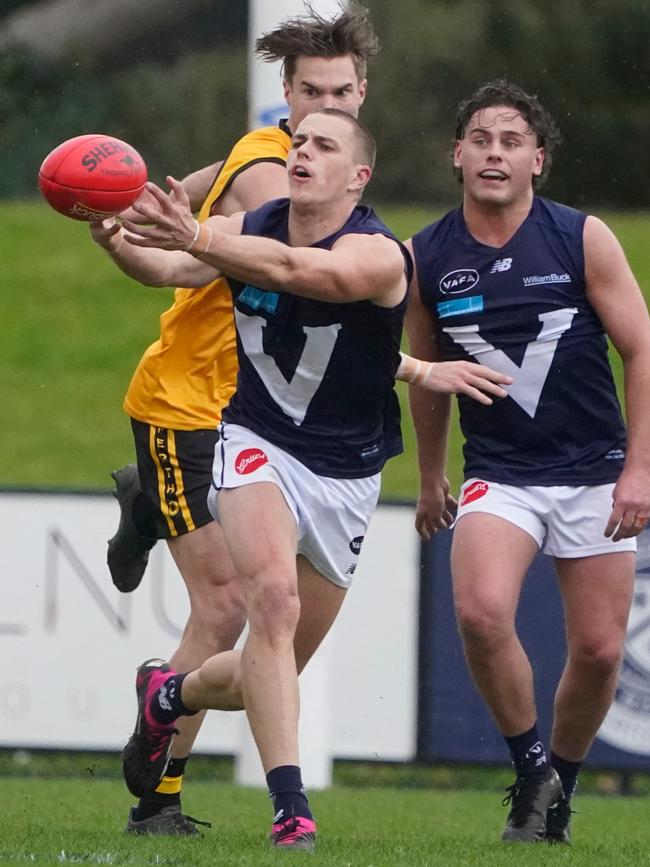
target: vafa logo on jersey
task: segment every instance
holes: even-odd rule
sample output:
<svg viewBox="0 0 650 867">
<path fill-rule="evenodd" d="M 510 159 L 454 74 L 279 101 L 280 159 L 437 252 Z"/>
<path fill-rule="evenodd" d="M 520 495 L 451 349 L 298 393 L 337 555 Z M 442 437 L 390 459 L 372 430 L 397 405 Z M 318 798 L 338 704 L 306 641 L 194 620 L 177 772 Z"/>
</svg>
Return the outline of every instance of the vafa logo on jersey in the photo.
<svg viewBox="0 0 650 867">
<path fill-rule="evenodd" d="M 480 278 L 477 270 L 473 269 L 457 269 L 449 272 L 439 280 L 439 288 L 442 294 L 458 294 L 463 293 L 472 289 L 478 284 Z"/>
<path fill-rule="evenodd" d="M 479 283 L 480 277 L 477 269 L 456 269 L 449 272 L 442 277 L 439 282 L 439 288 L 442 294 L 458 294 L 466 292 L 472 289 Z M 497 259 L 493 263 L 488 273 L 492 274 L 509 271 L 512 265 L 513 259 L 510 257 Z"/>
</svg>

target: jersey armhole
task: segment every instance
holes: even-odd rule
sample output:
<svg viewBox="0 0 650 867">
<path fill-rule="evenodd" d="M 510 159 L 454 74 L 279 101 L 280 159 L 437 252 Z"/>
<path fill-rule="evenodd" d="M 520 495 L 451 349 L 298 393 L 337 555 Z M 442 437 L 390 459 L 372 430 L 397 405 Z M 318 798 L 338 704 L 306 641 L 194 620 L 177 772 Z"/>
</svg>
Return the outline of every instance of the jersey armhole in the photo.
<svg viewBox="0 0 650 867">
<path fill-rule="evenodd" d="M 274 163 L 286 167 L 286 161 L 278 157 L 261 157 L 249 161 L 233 172 L 221 191 L 212 204 L 210 210 L 210 215 L 213 216 L 213 210 L 216 204 L 228 190 L 236 178 L 242 173 L 254 165 L 260 163 Z"/>
</svg>

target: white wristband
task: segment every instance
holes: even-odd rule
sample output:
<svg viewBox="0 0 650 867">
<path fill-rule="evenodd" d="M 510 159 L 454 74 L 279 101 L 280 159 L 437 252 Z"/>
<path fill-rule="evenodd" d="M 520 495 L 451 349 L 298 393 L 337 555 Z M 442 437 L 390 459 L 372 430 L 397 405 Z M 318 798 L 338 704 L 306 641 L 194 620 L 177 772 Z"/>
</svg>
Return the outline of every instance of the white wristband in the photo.
<svg viewBox="0 0 650 867">
<path fill-rule="evenodd" d="M 195 231 L 194 236 L 189 244 L 185 249 L 186 252 L 190 252 L 197 240 L 200 232 L 201 227 L 200 223 L 196 220 L 194 220 L 195 226 Z"/>
<path fill-rule="evenodd" d="M 207 226 L 207 237 L 204 248 L 200 251 L 197 251 L 197 255 L 202 255 L 208 252 L 212 239 L 212 228 L 209 226 Z"/>
<path fill-rule="evenodd" d="M 420 359 L 415 359 L 415 367 L 413 372 L 411 376 L 409 377 L 408 382 L 411 384 L 416 384 L 420 373 L 421 363 Z"/>
<path fill-rule="evenodd" d="M 434 368 L 434 362 L 426 362 L 426 371 L 422 377 L 420 385 L 425 385 Z"/>
<path fill-rule="evenodd" d="M 420 371 L 422 362 L 418 359 L 412 359 L 415 365 L 411 375 L 407 375 L 406 369 L 408 365 L 406 359 L 411 360 L 409 356 L 405 356 L 403 352 L 400 352 L 400 363 L 396 372 L 395 377 L 398 381 L 403 379 L 410 384 L 416 384 L 420 376 Z"/>
</svg>

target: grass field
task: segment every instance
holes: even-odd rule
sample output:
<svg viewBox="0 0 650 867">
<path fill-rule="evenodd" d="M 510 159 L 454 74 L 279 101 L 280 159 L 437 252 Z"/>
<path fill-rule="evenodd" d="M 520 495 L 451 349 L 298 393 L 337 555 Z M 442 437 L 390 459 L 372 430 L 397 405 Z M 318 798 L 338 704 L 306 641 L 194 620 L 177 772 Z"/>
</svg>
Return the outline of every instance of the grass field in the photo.
<svg viewBox="0 0 650 867">
<path fill-rule="evenodd" d="M 3 315 L 0 324 L 0 403 L 3 407 L 3 460 L 0 475 L 0 486 L 62 486 L 78 488 L 109 488 L 109 470 L 132 460 L 130 428 L 120 406 L 126 386 L 144 348 L 158 336 L 158 315 L 170 305 L 170 291 L 145 289 L 123 277 L 89 239 L 86 225 L 62 218 L 39 202 L 2 204 L 0 247 L 2 251 Z M 608 221 L 619 235 L 642 286 L 650 292 L 650 258 L 647 253 L 650 236 L 650 218 L 646 215 L 608 215 Z M 417 468 L 415 464 L 412 432 L 406 409 L 404 428 L 407 452 L 386 466 L 383 496 L 413 499 L 417 490 Z M 420 209 L 384 209 L 380 211 L 400 237 L 407 237 L 437 215 Z M 450 447 L 450 476 L 456 484 L 460 478 L 460 440 L 455 432 Z"/>
<path fill-rule="evenodd" d="M 313 862 L 326 867 L 404 867 L 410 865 L 505 867 L 509 865 L 615 865 L 646 865 L 650 860 L 650 829 L 647 800 L 588 796 L 577 797 L 573 847 L 504 845 L 498 839 L 506 813 L 498 793 L 421 791 L 340 787 L 312 795 L 321 835 Z M 41 864 L 74 863 L 133 865 L 275 865 L 289 859 L 294 863 L 312 855 L 272 852 L 264 840 L 271 814 L 267 796 L 260 791 L 241 789 L 220 783 L 193 783 L 183 805 L 188 812 L 213 823 L 201 839 L 132 838 L 122 832 L 130 801 L 120 781 L 87 779 L 83 780 L 2 780 L 2 832 L 0 836 L 0 864 L 34 863 Z"/>
</svg>

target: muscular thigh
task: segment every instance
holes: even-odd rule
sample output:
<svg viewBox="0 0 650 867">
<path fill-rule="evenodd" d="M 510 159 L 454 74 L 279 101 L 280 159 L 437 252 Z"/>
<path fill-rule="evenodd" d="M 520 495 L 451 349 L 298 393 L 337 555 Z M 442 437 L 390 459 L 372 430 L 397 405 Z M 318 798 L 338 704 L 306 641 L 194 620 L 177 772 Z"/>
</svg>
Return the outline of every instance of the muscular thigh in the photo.
<svg viewBox="0 0 650 867">
<path fill-rule="evenodd" d="M 207 498 L 211 483 L 215 444 L 218 439 L 218 432 L 214 430 L 183 431 L 159 428 L 132 419 L 132 424 L 140 482 L 158 537 L 165 539 L 174 539 L 209 524 L 213 519 L 208 509 Z"/>
<path fill-rule="evenodd" d="M 457 609 L 486 611 L 491 614 L 503 617 L 514 618 L 522 583 L 528 569 L 538 550 L 537 542 L 529 533 L 512 523 L 495 515 L 474 511 L 459 518 L 454 528 L 451 555 L 451 565 L 454 590 L 454 598 Z"/>
<path fill-rule="evenodd" d="M 285 580 L 294 588 L 296 583 L 295 570 L 297 542 L 297 529 L 295 519 L 284 498 L 279 486 L 260 477 L 260 482 L 220 490 L 214 504 L 238 577 L 246 584 L 251 581 L 258 581 L 263 577 L 275 576 L 274 580 Z"/>
<path fill-rule="evenodd" d="M 195 530 L 167 540 L 168 546 L 176 564 L 187 585 L 190 596 L 201 589 L 229 584 L 235 577 L 234 569 L 223 531 L 217 522 L 213 520 Z"/>
<path fill-rule="evenodd" d="M 618 642 L 624 639 L 633 593 L 635 577 L 635 554 L 629 551 L 569 559 L 556 558 L 555 563 L 564 605 L 569 645 L 576 644 L 598 646 L 610 640 Z"/>
</svg>

